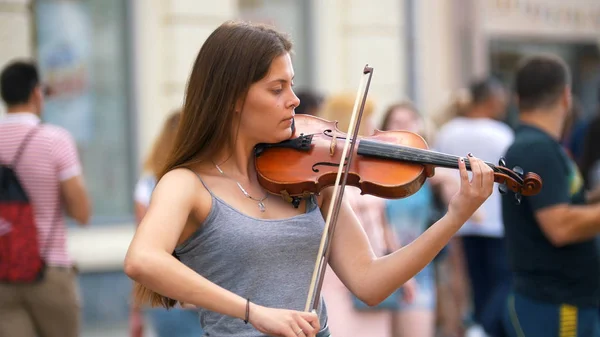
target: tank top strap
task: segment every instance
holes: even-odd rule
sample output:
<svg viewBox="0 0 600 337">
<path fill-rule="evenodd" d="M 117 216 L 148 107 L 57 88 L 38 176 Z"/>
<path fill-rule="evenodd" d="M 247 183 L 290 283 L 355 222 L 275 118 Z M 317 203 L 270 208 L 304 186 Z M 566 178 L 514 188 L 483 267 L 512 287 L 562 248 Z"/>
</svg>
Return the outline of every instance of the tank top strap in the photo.
<svg viewBox="0 0 600 337">
<path fill-rule="evenodd" d="M 211 189 L 208 186 L 204 181 L 199 173 L 196 172 L 188 168 L 186 169 L 190 170 L 190 171 L 195 174 L 202 184 L 211 195 L 213 197 L 215 196 Z"/>
</svg>

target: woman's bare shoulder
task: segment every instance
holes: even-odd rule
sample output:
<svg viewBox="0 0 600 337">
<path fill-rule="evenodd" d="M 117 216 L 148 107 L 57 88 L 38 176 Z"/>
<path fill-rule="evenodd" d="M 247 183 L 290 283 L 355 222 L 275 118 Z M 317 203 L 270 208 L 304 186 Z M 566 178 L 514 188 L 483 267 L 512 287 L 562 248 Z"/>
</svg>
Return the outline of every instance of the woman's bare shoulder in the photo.
<svg viewBox="0 0 600 337">
<path fill-rule="evenodd" d="M 210 195 L 206 188 L 202 183 L 198 175 L 192 170 L 185 168 L 176 168 L 165 173 L 158 182 L 152 196 L 153 201 L 156 199 L 166 199 L 177 200 L 180 202 L 189 203 L 191 208 L 201 212 L 207 202 L 210 203 Z"/>
<path fill-rule="evenodd" d="M 197 188 L 200 181 L 196 173 L 190 169 L 184 168 L 177 168 L 172 170 L 171 170 L 164 174 L 157 183 L 156 190 L 160 188 L 168 190 L 173 190 L 184 189 L 180 192 L 185 192 L 188 190 Z"/>
</svg>

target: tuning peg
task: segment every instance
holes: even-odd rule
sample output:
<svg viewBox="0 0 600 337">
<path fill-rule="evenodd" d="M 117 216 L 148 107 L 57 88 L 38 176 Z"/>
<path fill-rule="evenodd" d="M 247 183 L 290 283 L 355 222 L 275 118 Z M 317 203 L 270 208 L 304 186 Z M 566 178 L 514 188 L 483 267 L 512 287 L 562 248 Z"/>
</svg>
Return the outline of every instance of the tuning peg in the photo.
<svg viewBox="0 0 600 337">
<path fill-rule="evenodd" d="M 503 195 L 507 193 L 508 192 L 508 188 L 506 184 L 506 183 L 502 184 L 499 184 L 498 187 L 499 193 Z"/>
<path fill-rule="evenodd" d="M 515 195 L 516 205 L 520 205 L 522 200 L 522 195 L 520 193 L 516 193 Z"/>
<path fill-rule="evenodd" d="M 522 176 L 524 172 L 524 171 L 521 167 L 517 166 L 516 165 L 513 169 L 514 172 Z"/>
<path fill-rule="evenodd" d="M 506 167 L 506 161 L 504 157 L 501 157 L 498 162 L 498 166 L 502 167 Z"/>
</svg>

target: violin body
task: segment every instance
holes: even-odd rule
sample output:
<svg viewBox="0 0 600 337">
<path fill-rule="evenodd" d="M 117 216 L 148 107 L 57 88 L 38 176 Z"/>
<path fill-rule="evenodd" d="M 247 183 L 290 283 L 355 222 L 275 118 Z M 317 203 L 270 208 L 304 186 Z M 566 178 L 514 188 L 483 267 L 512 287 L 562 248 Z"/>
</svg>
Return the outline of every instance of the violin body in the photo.
<svg viewBox="0 0 600 337">
<path fill-rule="evenodd" d="M 305 197 L 309 194 L 319 194 L 324 188 L 334 185 L 342 157 L 343 149 L 347 134 L 337 129 L 336 122 L 309 115 L 299 115 L 295 117 L 293 135 L 289 140 L 276 144 L 259 144 L 256 149 L 255 165 L 259 182 L 268 192 L 282 196 L 290 201 L 294 198 Z M 376 131 L 373 135 L 365 137 L 357 137 L 352 153 L 348 152 L 347 157 L 351 157 L 346 184 L 360 188 L 362 194 L 368 194 L 389 199 L 394 199 L 407 197 L 417 192 L 428 178 L 433 176 L 435 167 L 444 167 L 458 169 L 458 161 L 459 157 L 430 151 L 425 140 L 417 134 L 406 131 Z M 496 182 L 503 184 L 506 190 L 511 190 L 519 195 L 535 195 L 541 188 L 541 178 L 534 173 L 527 173 L 524 178 L 517 172 L 507 169 L 501 165 L 486 163 L 494 169 Z M 467 169 L 471 169 L 467 157 L 466 159 Z"/>
<path fill-rule="evenodd" d="M 270 147 L 259 152 L 255 159 L 256 170 L 260 184 L 268 191 L 275 194 L 293 197 L 304 196 L 308 193 L 319 194 L 324 188 L 334 185 L 343 150 L 346 134 L 337 129 L 337 123 L 308 115 L 297 115 L 295 119 L 295 129 L 292 138 L 311 136 L 310 148 L 304 150 L 291 147 Z M 402 198 L 412 195 L 420 189 L 427 178 L 433 176 L 433 167 L 419 164 L 396 161 L 369 156 L 356 155 L 362 142 L 366 139 L 428 150 L 428 145 L 422 137 L 414 133 L 402 131 L 376 131 L 372 136 L 359 138 L 352 154 L 354 158 L 348 171 L 347 185 L 359 187 L 362 194 L 369 194 L 389 199 Z"/>
</svg>

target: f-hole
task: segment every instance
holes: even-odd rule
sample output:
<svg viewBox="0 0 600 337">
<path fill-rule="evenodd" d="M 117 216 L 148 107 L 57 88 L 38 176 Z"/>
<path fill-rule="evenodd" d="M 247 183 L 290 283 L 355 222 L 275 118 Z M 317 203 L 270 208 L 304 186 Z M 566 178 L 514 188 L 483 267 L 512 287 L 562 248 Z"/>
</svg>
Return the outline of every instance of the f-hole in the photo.
<svg viewBox="0 0 600 337">
<path fill-rule="evenodd" d="M 312 170 L 314 172 L 319 172 L 318 166 L 322 166 L 337 167 L 341 164 L 337 163 L 329 162 L 318 162 L 314 164 L 313 163 Z M 344 162 L 344 167 L 346 167 L 348 158 L 346 158 Z"/>
</svg>

